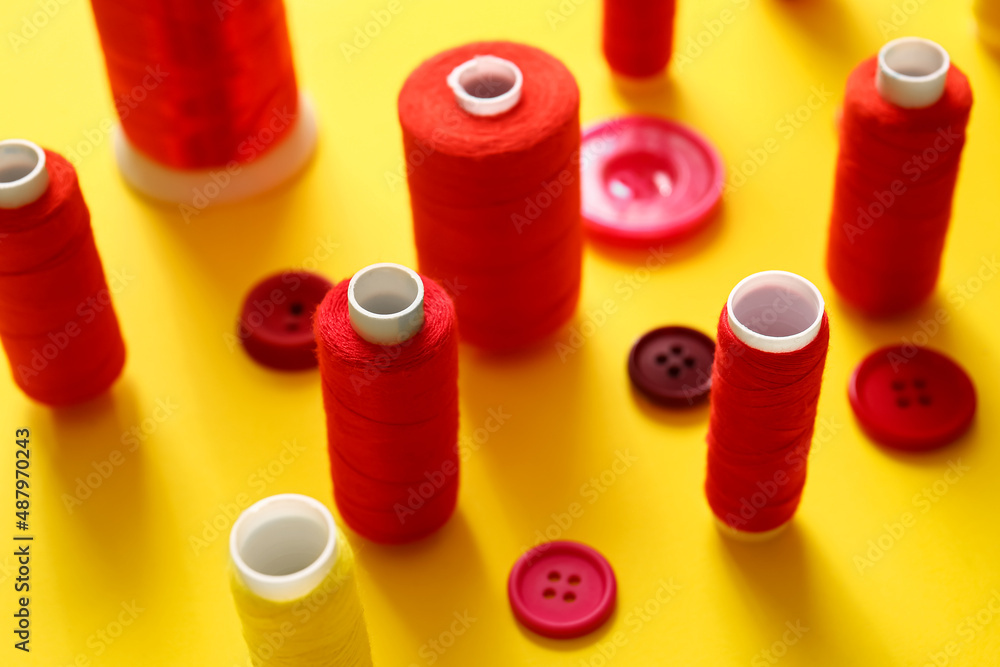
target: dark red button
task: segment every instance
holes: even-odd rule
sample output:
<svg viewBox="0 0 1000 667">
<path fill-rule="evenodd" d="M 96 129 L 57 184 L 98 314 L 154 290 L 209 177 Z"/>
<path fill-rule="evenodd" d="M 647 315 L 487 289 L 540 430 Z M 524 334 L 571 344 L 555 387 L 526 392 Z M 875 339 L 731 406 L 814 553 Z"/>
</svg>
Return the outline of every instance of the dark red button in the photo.
<svg viewBox="0 0 1000 667">
<path fill-rule="evenodd" d="M 652 330 L 638 339 L 631 349 L 628 360 L 628 372 L 634 386 L 652 401 L 671 407 L 687 407 L 702 401 L 709 394 L 715 345 L 712 339 L 700 331 L 681 326 L 669 326 Z"/>
<path fill-rule="evenodd" d="M 854 371 L 849 384 L 849 399 L 854 412 L 865 431 L 875 440 L 887 446 L 908 450 L 927 450 L 943 446 L 955 440 L 967 430 L 971 423 L 976 409 L 975 389 L 969 377 L 961 367 L 948 357 L 930 349 L 911 346 L 881 348 L 865 358 Z"/>
<path fill-rule="evenodd" d="M 597 551 L 586 545 L 569 541 L 556 541 L 540 545 L 526 552 L 515 564 L 511 571 L 508 584 L 508 595 L 515 616 L 523 624 L 536 633 L 553 638 L 569 638 L 582 636 L 596 629 L 610 617 L 615 605 L 617 590 L 615 575 L 608 561 Z"/>
<path fill-rule="evenodd" d="M 237 329 L 237 333 L 249 355 L 262 365 L 281 370 L 298 370 L 317 366 L 315 343 L 312 325 L 313 312 L 333 285 L 321 276 L 306 272 L 285 272 L 267 277 L 253 287 L 245 299 Z"/>
<path fill-rule="evenodd" d="M 724 180 L 724 168 L 718 153 L 706 139 L 689 128 L 663 118 L 648 116 L 624 116 L 599 123 L 586 129 L 582 135 L 581 160 L 582 213 L 589 232 L 593 237 L 609 243 L 635 245 L 675 241 L 695 232 L 709 220 L 720 199 Z"/>
</svg>

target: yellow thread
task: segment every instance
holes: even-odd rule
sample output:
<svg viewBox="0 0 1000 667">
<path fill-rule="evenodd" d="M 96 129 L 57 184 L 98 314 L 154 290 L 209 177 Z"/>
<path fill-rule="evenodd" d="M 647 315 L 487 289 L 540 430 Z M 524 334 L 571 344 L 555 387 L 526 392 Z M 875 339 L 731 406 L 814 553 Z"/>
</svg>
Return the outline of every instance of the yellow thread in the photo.
<svg viewBox="0 0 1000 667">
<path fill-rule="evenodd" d="M 372 667 L 369 640 L 355 578 L 355 563 L 353 551 L 338 529 L 336 561 L 325 579 L 305 597 L 280 603 L 264 599 L 249 590 L 234 572 L 231 577 L 231 586 L 237 610 L 243 625 L 244 634 L 254 667 Z"/>
</svg>

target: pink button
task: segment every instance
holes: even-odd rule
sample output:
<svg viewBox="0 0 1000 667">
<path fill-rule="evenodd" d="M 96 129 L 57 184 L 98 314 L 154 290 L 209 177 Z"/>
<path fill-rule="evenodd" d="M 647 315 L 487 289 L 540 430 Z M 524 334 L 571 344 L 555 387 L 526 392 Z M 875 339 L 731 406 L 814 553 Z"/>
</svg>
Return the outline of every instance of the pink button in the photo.
<svg viewBox="0 0 1000 667">
<path fill-rule="evenodd" d="M 709 220 L 720 199 L 723 185 L 724 169 L 717 151 L 706 139 L 686 126 L 662 118 L 650 116 L 623 116 L 586 128 L 582 135 L 581 160 L 582 213 L 590 236 L 608 243 L 634 245 L 675 241 L 694 233 Z"/>
<path fill-rule="evenodd" d="M 569 541 L 557 541 L 540 545 L 522 555 L 511 570 L 508 585 L 508 595 L 515 616 L 523 624 L 536 633 L 553 638 L 573 638 L 589 633 L 601 626 L 610 616 L 615 606 L 617 587 L 614 573 L 608 561 L 597 551 L 586 545 Z"/>
</svg>

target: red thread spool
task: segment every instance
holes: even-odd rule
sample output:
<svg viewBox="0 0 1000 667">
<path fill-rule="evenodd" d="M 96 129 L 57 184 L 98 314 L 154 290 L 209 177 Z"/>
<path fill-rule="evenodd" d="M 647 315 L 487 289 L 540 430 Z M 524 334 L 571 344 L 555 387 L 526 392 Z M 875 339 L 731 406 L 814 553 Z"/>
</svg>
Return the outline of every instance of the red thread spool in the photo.
<svg viewBox="0 0 1000 667">
<path fill-rule="evenodd" d="M 314 322 L 322 380 L 335 499 L 343 519 L 358 533 L 376 542 L 399 543 L 416 540 L 440 528 L 452 514 L 457 500 L 459 472 L 458 447 L 457 331 L 453 303 L 440 286 L 397 264 L 374 264 L 335 286 L 317 309 Z"/>
<path fill-rule="evenodd" d="M 934 291 L 951 213 L 953 195 L 973 97 L 966 76 L 949 62 L 948 54 L 936 43 L 916 38 L 902 38 L 885 44 L 878 57 L 861 62 L 848 79 L 840 132 L 841 141 L 829 235 L 827 266 L 832 283 L 848 302 L 869 315 L 882 316 L 902 312 L 922 302 Z"/>
<path fill-rule="evenodd" d="M 482 42 L 446 51 L 422 63 L 408 78 L 399 95 L 399 106 L 420 271 L 445 285 L 454 298 L 463 340 L 490 350 L 514 349 L 535 343 L 565 324 L 575 310 L 580 288 L 582 256 L 579 168 L 579 90 L 571 74 L 560 61 L 533 47 L 505 42 Z"/>
<path fill-rule="evenodd" d="M 92 399 L 107 389 L 121 373 L 125 359 L 125 349 L 90 224 L 90 215 L 83 198 L 74 168 L 60 155 L 23 140 L 0 141 L 0 336 L 17 385 L 31 398 L 56 407 Z"/>
<path fill-rule="evenodd" d="M 665 70 L 671 57 L 676 6 L 675 0 L 605 0 L 603 4 L 603 51 L 609 65 L 614 72 L 628 77 L 645 78 L 657 75 Z"/>
<path fill-rule="evenodd" d="M 727 534 L 746 539 L 765 539 L 777 533 L 792 517 L 801 499 L 829 337 L 829 329 L 822 296 L 808 280 L 784 271 L 764 271 L 742 280 L 732 291 L 720 317 L 712 380 L 706 495 L 719 525 Z"/>
<path fill-rule="evenodd" d="M 298 93 L 283 0 L 251 0 L 208 2 L 201 0 L 92 0 L 115 104 L 123 129 L 116 136 L 116 153 L 123 175 L 133 187 L 156 198 L 186 203 L 196 212 L 213 202 L 239 199 L 279 184 L 300 169 L 311 155 L 316 139 L 315 117 L 308 100 Z"/>
</svg>

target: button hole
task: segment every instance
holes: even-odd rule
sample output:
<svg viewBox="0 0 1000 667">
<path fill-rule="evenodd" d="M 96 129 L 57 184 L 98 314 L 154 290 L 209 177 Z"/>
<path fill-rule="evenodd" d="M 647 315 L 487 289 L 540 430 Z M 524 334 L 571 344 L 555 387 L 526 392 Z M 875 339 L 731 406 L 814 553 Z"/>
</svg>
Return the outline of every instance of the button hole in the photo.
<svg viewBox="0 0 1000 667">
<path fill-rule="evenodd" d="M 679 345 L 675 345 L 671 347 L 671 352 L 674 354 L 679 355 L 683 353 L 683 347 Z"/>
<path fill-rule="evenodd" d="M 551 581 L 557 581 L 561 578 L 559 572 L 555 571 L 551 571 L 548 575 L 548 579 Z"/>
<path fill-rule="evenodd" d="M 925 380 L 921 378 L 918 378 L 913 380 L 913 386 L 918 389 L 922 389 L 925 388 L 926 384 Z"/>
<path fill-rule="evenodd" d="M 679 376 L 681 372 L 681 368 L 677 366 L 672 366 L 668 369 L 668 373 L 670 376 L 675 378 Z"/>
<path fill-rule="evenodd" d="M 905 382 L 898 380 L 894 380 L 891 384 L 892 389 L 896 391 L 902 391 L 905 387 Z"/>
<path fill-rule="evenodd" d="M 288 322 L 286 325 L 286 329 L 289 331 L 296 331 L 300 328 L 299 327 L 298 323 L 293 321 L 294 322 Z"/>
<path fill-rule="evenodd" d="M 551 588 L 547 588 L 543 593 L 543 597 L 547 599 L 550 599 L 555 597 L 556 595 L 556 591 Z"/>
<path fill-rule="evenodd" d="M 924 394 L 919 396 L 918 400 L 921 405 L 930 405 L 932 402 L 932 398 L 928 395 Z"/>
<path fill-rule="evenodd" d="M 667 356 L 664 354 L 659 354 L 661 355 L 657 355 L 655 359 L 658 364 L 665 364 L 667 361 Z"/>
<path fill-rule="evenodd" d="M 905 408 L 909 407 L 910 403 L 909 399 L 903 397 L 899 397 L 896 402 L 899 408 Z"/>
<path fill-rule="evenodd" d="M 684 359 L 684 365 L 688 367 L 692 367 L 695 366 L 696 360 L 692 357 L 688 357 Z"/>
<path fill-rule="evenodd" d="M 568 582 L 570 585 L 574 585 L 574 586 L 579 584 L 581 580 L 579 576 L 577 575 L 573 575 L 569 577 Z"/>
<path fill-rule="evenodd" d="M 564 601 L 570 603 L 575 601 L 576 597 L 575 593 L 571 592 L 566 592 L 563 597 Z"/>
<path fill-rule="evenodd" d="M 293 302 L 289 308 L 292 315 L 298 316 L 302 314 L 304 310 L 303 304 L 299 302 Z"/>
</svg>

